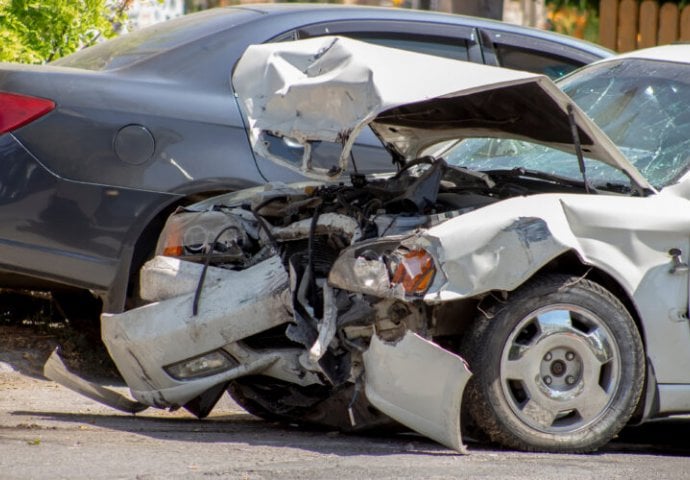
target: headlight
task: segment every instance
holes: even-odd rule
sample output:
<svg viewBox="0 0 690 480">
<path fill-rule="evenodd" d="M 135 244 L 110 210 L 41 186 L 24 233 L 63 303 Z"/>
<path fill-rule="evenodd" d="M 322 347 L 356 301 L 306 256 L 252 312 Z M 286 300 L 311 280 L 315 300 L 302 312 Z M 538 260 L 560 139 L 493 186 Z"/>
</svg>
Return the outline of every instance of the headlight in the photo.
<svg viewBox="0 0 690 480">
<path fill-rule="evenodd" d="M 179 212 L 172 215 L 168 220 L 160 235 L 155 254 L 176 257 L 185 257 L 189 260 L 199 259 L 211 248 L 211 244 L 216 240 L 212 247 L 215 254 L 228 258 L 243 257 L 242 247 L 247 241 L 247 235 L 240 221 L 233 215 L 217 211 L 207 211 L 203 212 Z"/>
<path fill-rule="evenodd" d="M 401 245 L 401 239 L 391 240 L 387 239 L 375 241 L 343 251 L 334 264 L 330 271 L 328 280 L 330 285 L 341 289 L 384 297 L 419 296 L 425 294 L 432 284 L 436 273 L 436 265 L 433 256 L 425 250 L 420 248 L 408 248 Z"/>
<path fill-rule="evenodd" d="M 180 362 L 164 367 L 164 369 L 169 375 L 177 380 L 189 380 L 213 375 L 231 369 L 239 364 L 233 359 L 223 350 L 217 350 L 210 353 L 190 358 Z"/>
<path fill-rule="evenodd" d="M 389 257 L 392 276 L 391 284 L 396 285 L 401 284 L 406 294 L 411 295 L 420 295 L 425 293 L 431 285 L 436 272 L 434 261 L 430 254 L 422 249 L 409 250 L 409 251 L 398 249 Z"/>
</svg>

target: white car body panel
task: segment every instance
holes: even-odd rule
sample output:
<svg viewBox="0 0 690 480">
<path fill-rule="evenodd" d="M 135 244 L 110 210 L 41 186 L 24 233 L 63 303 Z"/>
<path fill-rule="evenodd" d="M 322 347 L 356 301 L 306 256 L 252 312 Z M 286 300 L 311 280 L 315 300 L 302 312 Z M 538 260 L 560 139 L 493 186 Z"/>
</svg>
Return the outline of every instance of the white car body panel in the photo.
<svg viewBox="0 0 690 480">
<path fill-rule="evenodd" d="M 278 357 L 260 360 L 238 372 L 231 371 L 192 382 L 175 380 L 162 369 L 188 357 L 187 352 L 206 353 L 234 343 L 240 339 L 290 321 L 290 301 L 288 293 L 288 275 L 279 260 L 273 257 L 243 272 L 242 278 L 213 285 L 205 289 L 201 298 L 197 315 L 193 314 L 194 292 L 177 296 L 117 315 L 102 314 L 102 336 L 111 356 L 118 362 L 120 371 L 136 399 L 144 403 L 165 407 L 182 405 L 212 386 L 244 374 L 268 368 Z M 235 305 L 235 309 L 228 309 L 228 305 Z"/>
<path fill-rule="evenodd" d="M 418 240 L 419 244 L 434 249 L 448 282 L 426 294 L 425 300 L 431 303 L 475 296 L 493 290 L 512 291 L 554 258 L 567 251 L 576 251 L 582 261 L 605 272 L 615 279 L 632 299 L 642 321 L 642 334 L 647 344 L 649 357 L 659 383 L 674 384 L 690 383 L 690 371 L 677 365 L 690 363 L 690 332 L 686 315 L 688 304 L 688 280 L 687 269 L 672 273 L 673 262 L 669 251 L 675 247 L 681 251 L 686 263 L 690 249 L 690 218 L 678 213 L 690 210 L 690 200 L 666 192 L 647 198 L 621 197 L 606 197 L 604 202 L 600 196 L 547 194 L 508 199 L 450 220 L 429 230 Z M 515 229 L 520 224 L 530 226 L 533 230 Z"/>
<path fill-rule="evenodd" d="M 321 37 L 302 41 L 250 46 L 237 64 L 233 76 L 233 84 L 248 119 L 252 146 L 261 155 L 314 178 L 327 180 L 333 177 L 333 172 L 318 170 L 309 165 L 308 141 L 343 142 L 339 169 L 344 172 L 356 134 L 369 125 L 386 145 L 406 159 L 413 159 L 425 148 L 442 140 L 486 135 L 505 136 L 496 125 L 502 123 L 509 129 L 522 120 L 514 116 L 466 126 L 461 122 L 438 131 L 405 125 L 404 118 L 391 118 L 386 112 L 403 105 L 422 111 L 435 99 L 442 99 L 445 105 L 457 106 L 470 105 L 484 113 L 483 106 L 471 105 L 480 94 L 510 86 L 534 84 L 534 93 L 542 111 L 551 113 L 564 120 L 568 106 L 572 106 L 575 122 L 583 134 L 582 141 L 586 155 L 624 170 L 641 189 L 654 189 L 627 160 L 605 134 L 562 92 L 545 76 L 386 48 L 342 37 Z M 547 115 L 531 118 L 531 135 L 547 145 L 574 153 L 570 126 L 565 120 L 556 126 Z M 306 147 L 302 165 L 294 165 L 271 153 L 259 135 L 264 131 L 299 142 Z M 556 141 L 567 137 L 567 142 Z"/>
</svg>

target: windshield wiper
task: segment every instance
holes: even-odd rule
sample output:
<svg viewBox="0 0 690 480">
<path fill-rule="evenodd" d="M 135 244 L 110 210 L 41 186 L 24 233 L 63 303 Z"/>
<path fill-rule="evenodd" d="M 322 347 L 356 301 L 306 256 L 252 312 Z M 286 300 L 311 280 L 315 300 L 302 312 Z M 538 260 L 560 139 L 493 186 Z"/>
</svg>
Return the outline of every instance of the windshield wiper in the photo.
<svg viewBox="0 0 690 480">
<path fill-rule="evenodd" d="M 596 190 L 604 190 L 617 193 L 621 193 L 628 194 L 633 191 L 633 190 L 629 184 L 613 182 L 607 182 L 601 185 L 596 185 Z"/>
<path fill-rule="evenodd" d="M 587 180 L 585 163 L 584 161 L 579 134 L 576 122 L 575 122 L 573 105 L 569 103 L 567 106 L 567 111 L 576 155 L 578 160 L 579 168 L 583 178 L 584 187 L 586 193 L 590 193 L 590 187 Z"/>
<path fill-rule="evenodd" d="M 566 177 L 537 170 L 526 169 L 523 167 L 514 167 L 516 168 L 508 169 L 481 171 L 483 173 L 488 174 L 491 178 L 503 177 L 516 177 L 530 178 L 547 181 L 571 187 L 580 188 L 586 188 L 585 184 L 581 181 Z"/>
</svg>

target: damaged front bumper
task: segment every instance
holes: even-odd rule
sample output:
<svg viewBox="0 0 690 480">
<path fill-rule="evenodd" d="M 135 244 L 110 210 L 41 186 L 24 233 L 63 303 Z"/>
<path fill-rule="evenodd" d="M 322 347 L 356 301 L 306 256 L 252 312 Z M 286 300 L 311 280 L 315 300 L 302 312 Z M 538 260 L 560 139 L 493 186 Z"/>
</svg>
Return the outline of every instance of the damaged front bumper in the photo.
<svg viewBox="0 0 690 480">
<path fill-rule="evenodd" d="M 156 257 L 142 270 L 142 283 L 146 284 L 145 295 L 157 302 L 120 314 L 104 314 L 102 320 L 103 341 L 137 402 L 112 398 L 102 392 L 88 395 L 93 388 L 83 381 L 75 382 L 54 359 L 45 375 L 72 389 L 123 411 L 135 412 L 146 406 L 171 409 L 192 404 L 207 392 L 222 392 L 232 380 L 250 375 L 261 375 L 300 385 L 328 384 L 329 378 L 318 365 L 327 348 L 336 341 L 336 301 L 331 288 L 324 288 L 325 314 L 311 348 L 251 348 L 245 340 L 254 335 L 295 321 L 289 275 L 278 257 L 272 257 L 240 272 L 213 267 L 208 268 L 205 285 L 198 300 L 198 313 L 193 315 L 196 289 L 203 265 L 165 257 Z M 366 339 L 353 357 L 350 371 L 345 376 L 347 382 L 362 384 L 368 401 L 386 415 L 415 431 L 457 451 L 464 452 L 460 434 L 460 413 L 462 393 L 471 374 L 461 358 L 408 330 L 379 338 L 374 329 L 353 325 L 351 329 Z M 361 309 L 362 315 L 371 315 L 375 310 Z M 204 416 L 212 406 L 202 410 Z"/>
<path fill-rule="evenodd" d="M 177 296 L 117 315 L 104 314 L 102 318 L 102 339 L 136 400 L 152 406 L 167 408 L 183 406 L 211 388 L 242 376 L 261 373 L 302 383 L 316 380 L 303 374 L 298 365 L 298 352 L 293 349 L 277 352 L 255 350 L 240 344 L 242 340 L 290 321 L 292 317 L 288 287 L 288 276 L 278 257 L 273 257 L 241 272 L 212 268 L 209 284 L 205 286 L 196 316 L 193 312 L 195 292 L 191 291 Z M 181 288 L 193 286 L 192 278 L 198 279 L 202 266 L 170 259 L 166 262 L 160 258 L 164 271 L 149 267 L 143 280 L 153 289 L 156 282 L 151 278 L 162 274 Z M 182 269 L 171 267 L 171 263 L 176 266 L 183 265 Z M 164 279 L 157 284 L 168 285 Z"/>
</svg>

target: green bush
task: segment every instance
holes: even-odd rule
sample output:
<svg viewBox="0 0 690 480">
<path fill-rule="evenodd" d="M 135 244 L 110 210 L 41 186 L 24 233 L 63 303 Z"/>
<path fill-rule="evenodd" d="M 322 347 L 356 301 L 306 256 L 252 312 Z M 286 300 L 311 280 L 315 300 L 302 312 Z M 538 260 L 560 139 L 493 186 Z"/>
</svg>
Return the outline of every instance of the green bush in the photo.
<svg viewBox="0 0 690 480">
<path fill-rule="evenodd" d="M 100 38 L 108 38 L 117 34 L 117 28 L 125 20 L 126 10 L 130 0 L 111 2 L 107 0 L 0 0 L 0 61 L 30 63 L 41 63 L 48 62 L 92 44 Z"/>
</svg>

